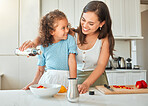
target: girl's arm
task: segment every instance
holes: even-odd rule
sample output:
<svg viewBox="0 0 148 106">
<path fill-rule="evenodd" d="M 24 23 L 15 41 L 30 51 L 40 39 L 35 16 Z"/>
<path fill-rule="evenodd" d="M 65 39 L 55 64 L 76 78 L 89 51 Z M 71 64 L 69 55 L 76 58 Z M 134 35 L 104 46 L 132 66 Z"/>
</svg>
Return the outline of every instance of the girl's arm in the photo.
<svg viewBox="0 0 148 106">
<path fill-rule="evenodd" d="M 106 66 L 107 65 L 110 54 L 109 53 L 109 46 L 108 37 L 104 38 L 106 39 L 103 39 L 102 43 L 102 47 L 100 53 L 99 60 L 98 58 L 97 66 L 94 70 L 90 75 L 82 84 L 78 85 L 78 89 L 81 94 L 84 93 L 86 93 L 91 85 L 102 75 L 105 70 Z"/>
<path fill-rule="evenodd" d="M 31 48 L 36 47 L 39 45 L 40 45 L 40 38 L 41 40 L 40 36 L 37 36 L 33 41 L 29 40 L 30 41 L 25 41 L 19 48 L 19 50 L 23 51 L 27 49 L 27 48 Z"/>
<path fill-rule="evenodd" d="M 39 81 L 45 70 L 45 66 L 38 66 L 38 69 L 34 78 L 32 82 L 22 89 L 25 90 L 29 89 L 29 86 L 34 84 L 38 84 Z"/>
<path fill-rule="evenodd" d="M 76 61 L 75 54 L 71 53 L 69 55 L 68 62 L 70 74 L 70 78 L 77 78 L 77 65 Z"/>
</svg>

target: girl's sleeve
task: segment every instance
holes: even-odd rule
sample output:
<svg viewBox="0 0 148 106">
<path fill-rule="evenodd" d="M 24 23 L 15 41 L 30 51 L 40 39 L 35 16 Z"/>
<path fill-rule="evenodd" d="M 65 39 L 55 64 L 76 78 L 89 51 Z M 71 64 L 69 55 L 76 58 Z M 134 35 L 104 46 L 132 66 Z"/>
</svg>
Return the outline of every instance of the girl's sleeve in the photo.
<svg viewBox="0 0 148 106">
<path fill-rule="evenodd" d="M 38 61 L 37 65 L 40 66 L 45 66 L 45 61 L 44 50 L 43 46 L 40 46 L 41 52 L 42 52 L 41 55 L 38 55 Z"/>
<path fill-rule="evenodd" d="M 73 53 L 77 55 L 77 47 L 74 37 L 70 35 L 68 35 L 68 47 L 69 53 Z"/>
</svg>

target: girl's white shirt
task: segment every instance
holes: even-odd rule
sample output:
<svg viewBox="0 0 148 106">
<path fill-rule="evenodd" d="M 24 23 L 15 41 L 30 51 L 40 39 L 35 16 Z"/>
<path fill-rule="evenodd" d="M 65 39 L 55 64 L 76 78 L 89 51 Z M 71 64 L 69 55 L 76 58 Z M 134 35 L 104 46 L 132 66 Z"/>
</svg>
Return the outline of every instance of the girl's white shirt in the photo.
<svg viewBox="0 0 148 106">
<path fill-rule="evenodd" d="M 99 57 L 102 44 L 102 41 L 98 39 L 97 39 L 94 45 L 91 49 L 85 50 L 81 50 L 77 45 L 77 49 L 78 55 L 76 56 L 77 64 L 77 69 L 81 71 L 92 71 L 96 68 L 98 60 Z M 78 35 L 76 32 L 74 39 L 75 37 L 76 45 L 77 43 L 77 39 Z"/>
</svg>

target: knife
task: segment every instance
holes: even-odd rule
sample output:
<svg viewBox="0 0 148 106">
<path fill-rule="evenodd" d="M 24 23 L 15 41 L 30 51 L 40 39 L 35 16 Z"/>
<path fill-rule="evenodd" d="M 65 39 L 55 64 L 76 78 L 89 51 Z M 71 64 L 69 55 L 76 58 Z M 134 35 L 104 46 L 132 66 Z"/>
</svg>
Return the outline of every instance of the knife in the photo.
<svg viewBox="0 0 148 106">
<path fill-rule="evenodd" d="M 111 87 L 106 84 L 104 84 L 104 87 L 110 90 L 110 91 L 114 91 Z"/>
</svg>

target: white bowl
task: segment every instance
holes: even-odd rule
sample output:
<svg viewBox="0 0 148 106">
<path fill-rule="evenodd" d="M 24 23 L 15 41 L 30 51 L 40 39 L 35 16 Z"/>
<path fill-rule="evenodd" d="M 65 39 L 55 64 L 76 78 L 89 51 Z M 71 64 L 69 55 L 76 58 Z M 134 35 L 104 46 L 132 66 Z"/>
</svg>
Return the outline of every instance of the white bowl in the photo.
<svg viewBox="0 0 148 106">
<path fill-rule="evenodd" d="M 32 93 L 35 95 L 39 97 L 50 97 L 58 93 L 61 87 L 61 85 L 57 84 L 35 84 L 33 85 L 32 85 L 29 87 Z M 44 86 L 45 87 L 47 88 L 36 88 L 41 85 Z"/>
</svg>

